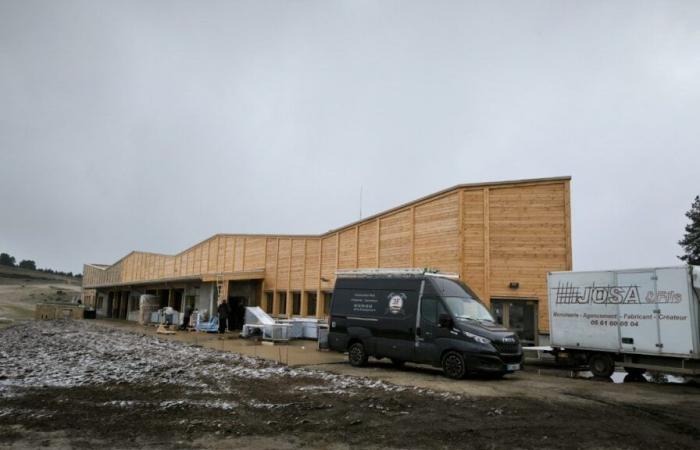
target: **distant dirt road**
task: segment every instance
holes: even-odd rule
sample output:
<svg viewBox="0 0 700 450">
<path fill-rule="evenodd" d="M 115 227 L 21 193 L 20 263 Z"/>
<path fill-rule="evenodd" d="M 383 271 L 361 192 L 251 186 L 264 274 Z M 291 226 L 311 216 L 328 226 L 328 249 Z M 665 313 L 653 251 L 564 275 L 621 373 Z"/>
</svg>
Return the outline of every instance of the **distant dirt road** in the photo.
<svg viewBox="0 0 700 450">
<path fill-rule="evenodd" d="M 332 364 L 322 370 L 290 368 L 274 362 L 141 334 L 103 327 L 87 321 L 68 322 L 25 322 L 0 331 L 0 448 L 237 448 L 566 448 L 570 449 L 633 448 L 695 449 L 700 438 L 698 389 L 687 386 L 615 385 L 524 373 L 505 380 L 443 380 L 449 392 L 424 388 L 440 376 L 422 367 L 395 372 L 379 362 L 366 369 L 352 370 L 344 364 Z M 398 384 L 384 382 L 393 378 Z"/>
<path fill-rule="evenodd" d="M 35 303 L 45 300 L 63 299 L 70 300 L 75 296 L 80 294 L 80 286 L 72 284 L 66 284 L 59 280 L 21 279 L 3 277 L 0 273 L 0 328 L 6 327 L 14 322 L 34 319 Z"/>
</svg>

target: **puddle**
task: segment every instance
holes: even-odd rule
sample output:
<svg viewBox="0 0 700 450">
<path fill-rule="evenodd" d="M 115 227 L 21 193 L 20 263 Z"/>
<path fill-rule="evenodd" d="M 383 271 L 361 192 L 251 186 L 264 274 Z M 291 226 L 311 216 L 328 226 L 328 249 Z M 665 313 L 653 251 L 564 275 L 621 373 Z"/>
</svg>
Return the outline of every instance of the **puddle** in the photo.
<svg viewBox="0 0 700 450">
<path fill-rule="evenodd" d="M 646 381 L 661 384 L 665 383 L 680 384 L 686 384 L 688 381 L 684 377 L 670 374 L 656 374 L 644 373 L 643 376 Z M 590 379 L 594 378 L 593 374 L 589 371 L 571 371 L 570 377 L 575 378 Z M 625 372 L 616 371 L 610 378 L 613 383 L 624 383 L 625 379 L 628 374 Z"/>
</svg>

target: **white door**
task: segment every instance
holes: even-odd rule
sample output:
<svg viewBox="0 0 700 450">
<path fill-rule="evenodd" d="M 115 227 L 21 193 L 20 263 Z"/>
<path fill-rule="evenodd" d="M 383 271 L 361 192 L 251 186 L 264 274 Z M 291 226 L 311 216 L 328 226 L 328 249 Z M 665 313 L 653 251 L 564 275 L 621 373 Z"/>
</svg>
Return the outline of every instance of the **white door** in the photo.
<svg viewBox="0 0 700 450">
<path fill-rule="evenodd" d="M 676 354 L 693 354 L 693 348 L 692 321 L 690 303 L 692 299 L 688 279 L 688 269 L 684 268 L 657 269 L 657 283 L 656 298 L 653 299 L 659 312 L 659 322 L 661 350 L 663 353 Z"/>
</svg>

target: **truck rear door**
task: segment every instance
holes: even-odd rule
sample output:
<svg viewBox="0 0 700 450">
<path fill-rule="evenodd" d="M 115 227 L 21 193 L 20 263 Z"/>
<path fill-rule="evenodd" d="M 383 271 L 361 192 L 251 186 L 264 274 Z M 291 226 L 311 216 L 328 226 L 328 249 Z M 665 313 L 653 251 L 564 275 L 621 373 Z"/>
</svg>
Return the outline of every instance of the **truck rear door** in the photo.
<svg viewBox="0 0 700 450">
<path fill-rule="evenodd" d="M 660 336 L 660 351 L 665 354 L 684 355 L 697 355 L 697 349 L 692 327 L 693 319 L 692 315 L 694 310 L 689 302 L 694 301 L 689 280 L 689 272 L 687 268 L 666 268 L 664 269 L 657 269 L 656 274 L 657 278 L 655 304 L 657 312 Z"/>
</svg>

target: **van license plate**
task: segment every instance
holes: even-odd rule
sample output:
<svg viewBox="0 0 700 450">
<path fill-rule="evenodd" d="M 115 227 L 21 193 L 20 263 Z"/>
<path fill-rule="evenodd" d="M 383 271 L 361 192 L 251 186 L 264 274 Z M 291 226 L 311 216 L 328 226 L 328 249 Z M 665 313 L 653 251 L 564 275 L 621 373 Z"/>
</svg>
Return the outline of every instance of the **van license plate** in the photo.
<svg viewBox="0 0 700 450">
<path fill-rule="evenodd" d="M 507 364 L 507 370 L 509 371 L 513 371 L 520 370 L 520 364 Z"/>
</svg>

